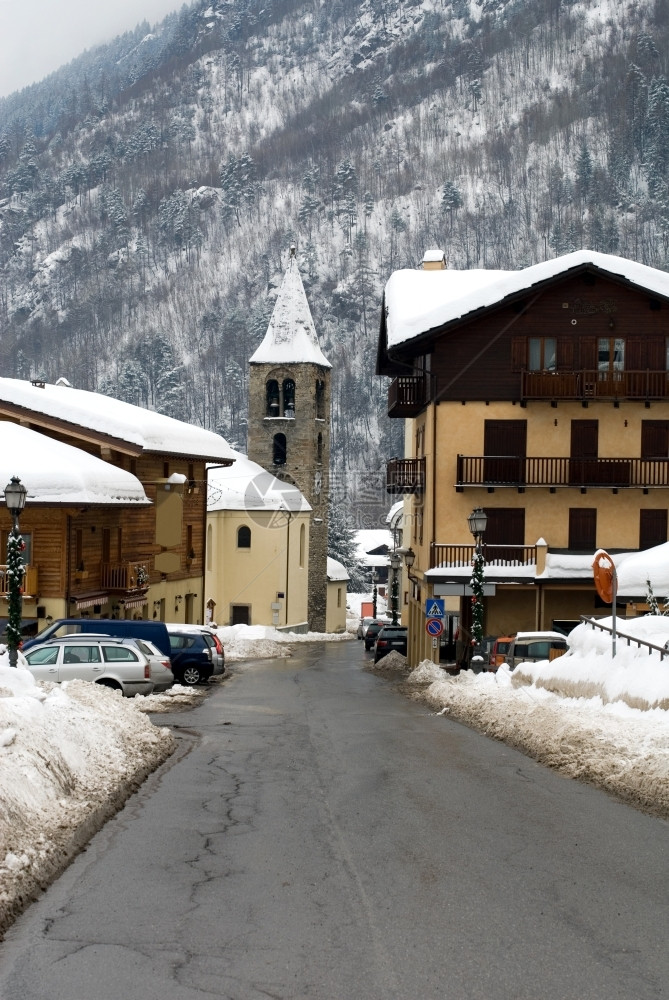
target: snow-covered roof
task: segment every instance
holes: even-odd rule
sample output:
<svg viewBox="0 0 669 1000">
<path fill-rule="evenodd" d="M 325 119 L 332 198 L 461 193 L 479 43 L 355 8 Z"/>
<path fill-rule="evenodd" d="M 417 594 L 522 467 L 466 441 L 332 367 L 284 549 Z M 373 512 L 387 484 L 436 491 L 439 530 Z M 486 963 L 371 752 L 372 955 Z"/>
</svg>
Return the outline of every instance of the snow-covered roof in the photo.
<svg viewBox="0 0 669 1000">
<path fill-rule="evenodd" d="M 251 364 L 273 364 L 310 363 L 331 369 L 331 364 L 325 357 L 320 348 L 315 327 L 295 257 L 291 255 L 288 266 L 281 285 L 265 337 L 260 345 L 250 359 Z"/>
<path fill-rule="evenodd" d="M 387 282 L 385 292 L 387 339 L 387 348 L 397 346 L 433 329 L 462 318 L 477 310 L 495 305 L 507 297 L 575 268 L 590 264 L 601 270 L 661 296 L 669 298 L 669 273 L 616 256 L 588 250 L 581 250 L 522 269 L 513 271 L 477 269 L 471 270 L 400 270 L 393 273 Z"/>
<path fill-rule="evenodd" d="M 138 406 L 97 393 L 61 385 L 34 385 L 30 382 L 0 377 L 0 411 L 20 415 L 24 412 L 35 413 L 59 422 L 61 426 L 71 425 L 74 433 L 82 429 L 134 446 L 141 451 L 178 455 L 222 461 L 232 460 L 235 456 L 226 441 L 218 434 Z"/>
<path fill-rule="evenodd" d="M 81 450 L 9 421 L 0 421 L 0 490 L 14 475 L 18 477 L 27 489 L 27 505 L 103 505 L 142 506 L 150 503 L 139 480 L 133 475 Z"/>
<path fill-rule="evenodd" d="M 328 556 L 327 559 L 327 579 L 331 582 L 346 581 L 350 579 L 348 572 L 342 563 Z"/>
<path fill-rule="evenodd" d="M 296 512 L 312 510 L 309 504 L 296 486 L 280 480 L 241 453 L 230 450 L 235 460 L 233 465 L 222 468 L 210 468 L 208 475 L 209 485 L 207 507 L 209 512 L 220 510 L 284 510 Z"/>
<path fill-rule="evenodd" d="M 385 548 L 389 551 L 393 546 L 393 540 L 392 533 L 386 529 L 360 529 L 354 533 L 355 553 L 357 561 L 366 567 L 388 566 L 388 552 L 373 554 L 376 550 Z"/>
</svg>

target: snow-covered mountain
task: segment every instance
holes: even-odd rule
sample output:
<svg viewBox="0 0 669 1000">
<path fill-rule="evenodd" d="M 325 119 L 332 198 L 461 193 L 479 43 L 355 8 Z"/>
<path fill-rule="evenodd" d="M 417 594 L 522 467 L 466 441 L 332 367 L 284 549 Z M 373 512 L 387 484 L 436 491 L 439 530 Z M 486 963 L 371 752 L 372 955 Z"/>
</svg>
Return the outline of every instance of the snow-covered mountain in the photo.
<svg viewBox="0 0 669 1000">
<path fill-rule="evenodd" d="M 300 267 L 324 353 L 333 364 L 333 470 L 337 490 L 371 509 L 384 502 L 380 476 L 388 458 L 402 451 L 399 422 L 386 418 L 386 383 L 373 375 L 382 288 L 393 269 L 418 266 L 426 248 L 443 247 L 451 267 L 518 268 L 584 245 L 666 268 L 669 243 L 669 44 L 669 1 L 577 0 L 200 0 L 152 29 L 149 24 L 89 53 L 41 83 L 0 101 L 0 363 L 4 376 L 64 375 L 79 388 L 97 389 L 221 431 L 234 445 L 245 445 L 247 361 L 263 337 L 291 242 L 297 244 Z"/>
</svg>

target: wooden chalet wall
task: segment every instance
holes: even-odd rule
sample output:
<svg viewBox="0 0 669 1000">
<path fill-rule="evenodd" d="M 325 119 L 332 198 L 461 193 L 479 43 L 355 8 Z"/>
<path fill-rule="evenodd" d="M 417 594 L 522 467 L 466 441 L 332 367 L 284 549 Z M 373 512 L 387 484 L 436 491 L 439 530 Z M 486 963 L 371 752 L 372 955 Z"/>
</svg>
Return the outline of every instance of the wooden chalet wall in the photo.
<svg viewBox="0 0 669 1000">
<path fill-rule="evenodd" d="M 435 330 L 430 367 L 440 400 L 521 400 L 521 370 L 527 366 L 527 340 L 531 337 L 555 338 L 557 342 L 557 371 L 597 369 L 597 338 L 625 338 L 625 369 L 662 371 L 666 369 L 666 339 L 669 335 L 669 305 L 608 278 L 585 271 L 582 275 L 556 279 L 555 283 L 539 291 L 531 289 L 513 304 L 464 321 L 441 333 Z"/>
</svg>

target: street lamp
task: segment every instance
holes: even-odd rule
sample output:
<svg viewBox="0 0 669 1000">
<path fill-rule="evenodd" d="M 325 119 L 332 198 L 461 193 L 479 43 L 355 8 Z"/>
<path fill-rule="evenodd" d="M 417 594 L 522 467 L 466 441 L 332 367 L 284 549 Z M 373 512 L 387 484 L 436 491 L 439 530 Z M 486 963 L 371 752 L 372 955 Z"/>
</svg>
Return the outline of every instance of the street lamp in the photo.
<svg viewBox="0 0 669 1000">
<path fill-rule="evenodd" d="M 391 595 L 391 606 L 392 624 L 397 626 L 399 615 L 399 572 L 402 560 L 400 554 L 394 549 L 390 556 L 390 565 L 392 572 Z"/>
<path fill-rule="evenodd" d="M 378 579 L 378 574 L 376 568 L 372 568 L 372 575 L 373 591 L 372 595 L 373 599 L 373 606 L 372 610 L 374 619 L 377 617 L 377 611 L 378 591 L 377 587 Z"/>
<path fill-rule="evenodd" d="M 482 508 L 476 507 L 468 517 L 468 526 L 475 539 L 475 550 L 472 574 L 470 584 L 472 591 L 472 624 L 471 633 L 473 642 L 477 644 L 481 642 L 483 637 L 484 607 L 483 603 L 484 591 L 484 569 L 485 561 L 483 551 L 482 538 L 487 526 L 487 515 Z"/>
<path fill-rule="evenodd" d="M 21 625 L 22 615 L 22 586 L 24 571 L 22 552 L 24 547 L 19 528 L 19 517 L 25 506 L 27 490 L 18 477 L 14 476 L 4 490 L 5 502 L 13 521 L 12 529 L 8 536 L 7 553 L 8 620 L 7 629 L 7 643 L 9 654 L 9 666 L 16 668 L 18 657 L 17 653 L 22 641 Z"/>
</svg>

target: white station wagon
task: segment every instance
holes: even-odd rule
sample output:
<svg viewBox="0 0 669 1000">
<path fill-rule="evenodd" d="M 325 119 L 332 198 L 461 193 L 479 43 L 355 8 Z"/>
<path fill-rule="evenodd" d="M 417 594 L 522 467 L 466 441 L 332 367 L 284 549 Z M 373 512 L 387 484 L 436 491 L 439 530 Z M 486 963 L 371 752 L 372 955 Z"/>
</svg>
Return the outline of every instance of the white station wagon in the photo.
<svg viewBox="0 0 669 1000">
<path fill-rule="evenodd" d="M 121 691 L 124 696 L 129 697 L 139 694 L 150 694 L 154 688 L 149 661 L 139 649 L 112 637 L 82 636 L 77 638 L 65 637 L 52 639 L 30 649 L 24 654 L 30 671 L 37 680 L 59 682 L 74 679 L 81 679 L 101 684 Z"/>
</svg>

